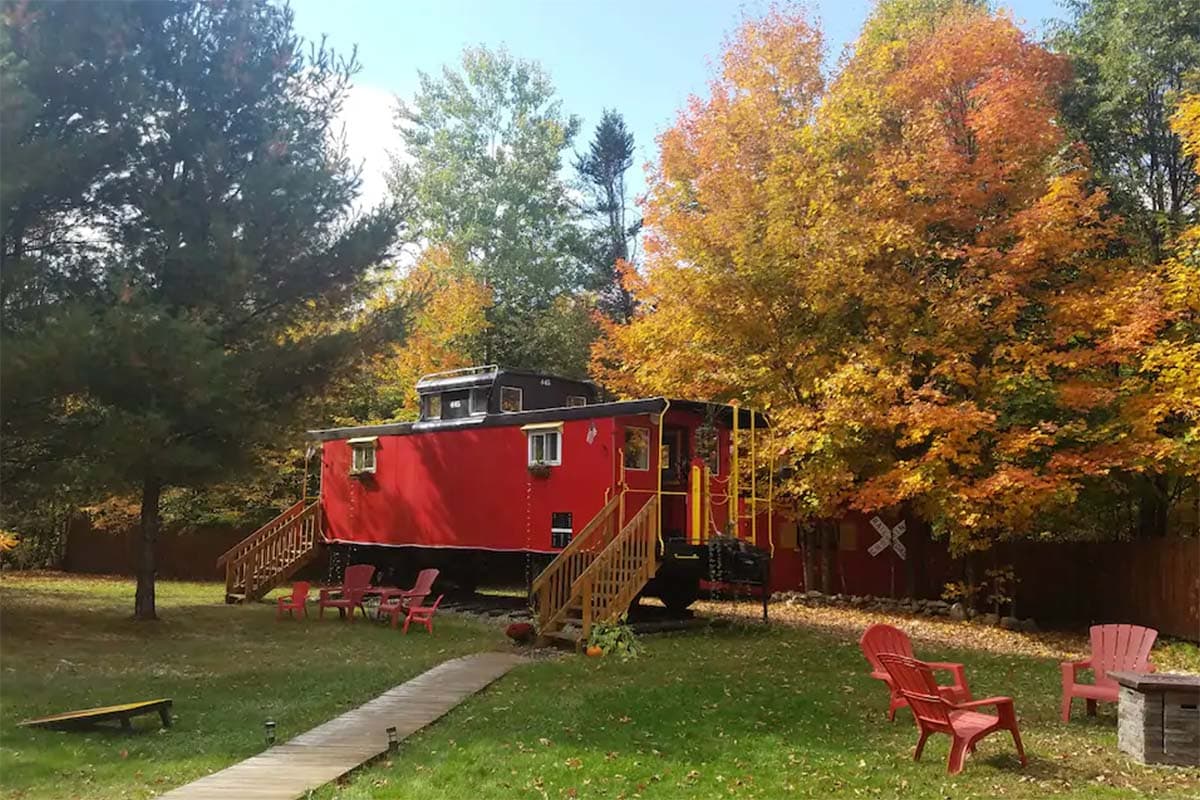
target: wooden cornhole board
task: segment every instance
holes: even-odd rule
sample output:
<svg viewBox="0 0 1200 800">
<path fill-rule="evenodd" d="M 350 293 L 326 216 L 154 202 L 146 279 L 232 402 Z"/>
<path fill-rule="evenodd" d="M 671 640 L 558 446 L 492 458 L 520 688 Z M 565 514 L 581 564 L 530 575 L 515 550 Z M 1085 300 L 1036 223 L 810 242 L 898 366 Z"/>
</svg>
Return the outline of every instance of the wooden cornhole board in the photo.
<svg viewBox="0 0 1200 800">
<path fill-rule="evenodd" d="M 78 729 L 113 720 L 118 720 L 122 728 L 128 730 L 132 727 L 130 721 L 132 717 L 158 712 L 163 728 L 171 726 L 170 710 L 172 703 L 172 699 L 157 699 L 126 704 L 100 707 L 74 711 L 22 721 L 18 725 L 28 727 L 37 727 L 64 730 Z"/>
</svg>

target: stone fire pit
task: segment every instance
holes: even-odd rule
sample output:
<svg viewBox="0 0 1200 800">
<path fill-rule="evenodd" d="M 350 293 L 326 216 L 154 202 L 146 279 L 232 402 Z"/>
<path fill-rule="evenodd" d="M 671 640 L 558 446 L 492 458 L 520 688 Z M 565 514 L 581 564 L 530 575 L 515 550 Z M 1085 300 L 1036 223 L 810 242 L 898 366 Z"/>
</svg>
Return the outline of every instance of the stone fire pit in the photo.
<svg viewBox="0 0 1200 800">
<path fill-rule="evenodd" d="M 1140 762 L 1200 766 L 1200 675 L 1154 674 L 1114 671 L 1107 674 L 1120 685 L 1118 719 L 1118 748 Z"/>
</svg>

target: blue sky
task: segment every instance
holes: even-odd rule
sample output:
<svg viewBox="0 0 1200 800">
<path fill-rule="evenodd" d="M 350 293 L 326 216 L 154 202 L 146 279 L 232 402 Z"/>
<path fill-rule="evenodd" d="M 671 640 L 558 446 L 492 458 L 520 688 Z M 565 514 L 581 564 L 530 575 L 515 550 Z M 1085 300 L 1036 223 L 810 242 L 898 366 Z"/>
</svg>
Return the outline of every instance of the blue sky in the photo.
<svg viewBox="0 0 1200 800">
<path fill-rule="evenodd" d="M 418 70 L 432 72 L 457 61 L 463 48 L 470 45 L 506 46 L 515 56 L 539 61 L 552 77 L 567 112 L 580 116 L 583 126 L 575 147 L 581 150 L 605 107 L 619 109 L 635 136 L 638 151 L 632 188 L 642 190 L 641 164 L 656 158 L 655 136 L 669 126 L 690 95 L 703 93 L 725 36 L 744 14 L 760 16 L 769 3 L 714 0 L 570 0 L 439 0 L 292 0 L 299 34 L 315 40 L 325 33 L 335 48 L 347 51 L 356 44 L 363 67 L 344 115 L 351 154 L 364 168 L 364 201 L 369 204 L 385 192 L 382 175 L 387 165 L 387 151 L 399 147 L 390 116 L 395 96 L 411 97 L 416 87 Z M 821 21 L 829 49 L 826 62 L 832 66 L 845 45 L 854 39 L 873 4 L 872 0 L 816 0 L 809 4 Z M 1054 0 L 1009 0 L 1002 2 L 1029 31 L 1042 31 L 1044 21 L 1065 14 Z"/>
</svg>

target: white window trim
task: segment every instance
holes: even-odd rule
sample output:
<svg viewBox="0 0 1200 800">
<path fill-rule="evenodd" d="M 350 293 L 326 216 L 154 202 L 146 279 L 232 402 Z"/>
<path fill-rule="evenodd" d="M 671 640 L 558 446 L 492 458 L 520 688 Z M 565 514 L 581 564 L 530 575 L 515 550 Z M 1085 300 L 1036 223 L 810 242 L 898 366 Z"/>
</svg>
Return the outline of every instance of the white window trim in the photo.
<svg viewBox="0 0 1200 800">
<path fill-rule="evenodd" d="M 350 475 L 372 474 L 376 473 L 377 461 L 378 437 L 362 437 L 347 440 L 351 450 L 351 456 Z M 355 464 L 359 453 L 367 453 L 371 455 L 369 467 L 356 468 Z"/>
<path fill-rule="evenodd" d="M 650 438 L 651 432 L 650 427 L 632 426 L 626 426 L 625 431 L 636 430 L 644 431 L 646 435 L 646 447 L 645 451 L 646 467 L 632 467 L 627 465 L 623 466 L 626 471 L 633 471 L 642 472 L 649 471 L 652 460 L 650 456 L 651 448 L 653 445 Z M 627 450 L 625 456 L 629 455 Z"/>
<path fill-rule="evenodd" d="M 567 395 L 566 400 L 566 407 L 583 407 L 588 406 L 587 397 L 583 395 Z M 577 400 L 582 402 L 573 403 L 570 401 Z"/>
<path fill-rule="evenodd" d="M 543 428 L 535 428 L 527 431 L 527 466 L 561 466 L 563 453 L 563 439 L 560 427 L 545 427 Z M 557 437 L 557 455 L 556 459 L 534 460 L 534 441 L 539 438 L 551 436 Z M 542 449 L 545 451 L 545 444 Z"/>
<path fill-rule="evenodd" d="M 505 386 L 500 386 L 500 409 L 502 413 L 518 413 L 523 410 L 523 391 L 521 387 Z M 515 412 L 504 409 L 504 395 L 506 391 L 513 391 L 517 392 L 518 398 L 518 408 Z"/>
</svg>

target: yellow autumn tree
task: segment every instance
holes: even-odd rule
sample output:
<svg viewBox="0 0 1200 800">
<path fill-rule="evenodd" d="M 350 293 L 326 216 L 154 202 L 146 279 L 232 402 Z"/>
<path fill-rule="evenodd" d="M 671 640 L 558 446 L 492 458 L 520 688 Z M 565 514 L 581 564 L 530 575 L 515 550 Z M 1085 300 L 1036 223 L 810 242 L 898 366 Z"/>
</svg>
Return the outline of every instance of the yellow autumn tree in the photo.
<svg viewBox="0 0 1200 800">
<path fill-rule="evenodd" d="M 1157 467 L 1200 479 L 1200 224 L 1193 224 L 1180 235 L 1171 255 L 1162 266 L 1161 273 L 1166 287 L 1167 327 L 1146 354 L 1139 373 L 1134 380 L 1143 384 L 1138 402 L 1129 413 L 1143 428 L 1166 432 L 1155 454 Z M 1181 101 L 1172 122 L 1173 128 L 1182 140 L 1184 151 L 1200 162 L 1200 94 L 1191 94 Z"/>
<path fill-rule="evenodd" d="M 1030 40 L 1006 17 L 963 1 L 884 4 L 827 88 L 821 76 L 821 36 L 800 10 L 780 9 L 743 25 L 731 40 L 707 99 L 693 99 L 664 136 L 646 207 L 647 264 L 637 290 L 643 311 L 629 327 L 608 326 L 592 358 L 596 377 L 626 393 L 656 392 L 742 401 L 768 410 L 781 434 L 781 455 L 796 468 L 787 488 L 804 513 L 817 517 L 907 504 L 945 532 L 959 551 L 985 545 L 1001 532 L 1037 530 L 1045 510 L 1068 506 L 1086 481 L 1145 459 L 1159 441 L 1124 415 L 1131 390 L 1120 381 L 1164 322 L 1158 282 L 1105 255 L 1115 231 L 1103 212 L 1106 197 L 1090 189 L 1086 155 L 1067 141 L 1055 117 L 1067 70 L 1062 60 Z"/>
</svg>

